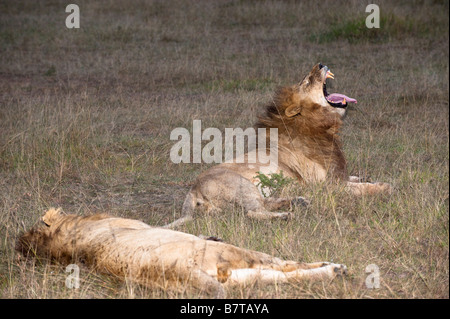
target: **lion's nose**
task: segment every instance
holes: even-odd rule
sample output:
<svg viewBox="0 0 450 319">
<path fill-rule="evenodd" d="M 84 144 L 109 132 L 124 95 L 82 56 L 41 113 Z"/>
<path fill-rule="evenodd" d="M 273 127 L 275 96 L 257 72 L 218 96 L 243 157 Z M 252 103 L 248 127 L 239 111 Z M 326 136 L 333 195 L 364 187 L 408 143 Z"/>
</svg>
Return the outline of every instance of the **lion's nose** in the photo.
<svg viewBox="0 0 450 319">
<path fill-rule="evenodd" d="M 324 67 L 320 62 L 319 65 L 319 69 L 322 69 Z"/>
</svg>

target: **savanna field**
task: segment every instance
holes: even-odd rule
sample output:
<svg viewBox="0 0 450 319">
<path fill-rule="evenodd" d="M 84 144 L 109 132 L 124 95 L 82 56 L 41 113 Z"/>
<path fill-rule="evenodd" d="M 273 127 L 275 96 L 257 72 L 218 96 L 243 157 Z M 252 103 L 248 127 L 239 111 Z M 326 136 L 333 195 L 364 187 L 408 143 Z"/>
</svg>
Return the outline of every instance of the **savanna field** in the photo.
<svg viewBox="0 0 450 319">
<path fill-rule="evenodd" d="M 328 282 L 296 282 L 280 285 L 251 285 L 226 291 L 229 298 L 449 298 L 449 1 L 375 1 L 380 9 L 380 29 L 368 29 L 365 24 L 367 2 L 363 1 L 110 1 L 75 1 L 80 9 L 80 29 L 69 29 L 65 26 L 67 1 L 0 1 L 0 298 L 204 298 L 202 292 L 151 289 L 80 268 L 80 289 L 70 289 L 65 285 L 66 267 L 37 259 L 24 261 L 13 249 L 20 233 L 34 225 L 49 207 L 62 207 L 66 212 L 80 214 L 106 212 L 116 216 L 138 219 L 152 225 L 163 225 L 180 217 L 184 198 L 198 174 L 214 164 L 174 164 L 168 155 L 175 142 L 170 140 L 170 132 L 177 127 L 187 128 L 191 133 L 193 120 L 202 120 L 202 128 L 251 128 L 278 86 L 297 84 L 318 61 L 329 67 L 336 77 L 328 83 L 328 91 L 343 93 L 358 100 L 357 105 L 351 105 L 340 133 L 350 173 L 374 181 L 389 182 L 395 189 L 391 195 L 355 197 L 346 193 L 341 186 L 328 183 L 305 185 L 288 184 L 281 195 L 302 195 L 312 202 L 308 208 L 296 207 L 291 221 L 259 221 L 248 219 L 238 207 L 214 216 L 200 216 L 180 228 L 183 232 L 216 236 L 231 244 L 288 259 L 308 262 L 324 260 L 345 264 L 350 274 Z M 372 263 L 379 268 L 380 287 L 373 290 L 366 287 L 366 267 Z"/>
</svg>

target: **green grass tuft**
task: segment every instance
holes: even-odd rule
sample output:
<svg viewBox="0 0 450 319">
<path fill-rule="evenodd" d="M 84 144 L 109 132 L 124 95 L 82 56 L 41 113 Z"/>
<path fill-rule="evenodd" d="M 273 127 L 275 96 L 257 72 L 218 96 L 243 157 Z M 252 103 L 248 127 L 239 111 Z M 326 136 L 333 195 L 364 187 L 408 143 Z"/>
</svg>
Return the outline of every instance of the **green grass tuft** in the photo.
<svg viewBox="0 0 450 319">
<path fill-rule="evenodd" d="M 366 16 L 362 16 L 357 18 L 353 18 L 336 23 L 332 23 L 327 30 L 317 33 L 312 34 L 309 39 L 313 42 L 324 43 L 345 40 L 352 44 L 363 43 L 383 43 L 395 40 L 399 40 L 410 37 L 416 37 L 423 38 L 436 36 L 440 28 L 437 24 L 432 24 L 415 19 L 412 17 L 400 17 L 391 13 L 392 14 L 380 15 L 380 28 L 368 28 L 366 25 Z"/>
</svg>

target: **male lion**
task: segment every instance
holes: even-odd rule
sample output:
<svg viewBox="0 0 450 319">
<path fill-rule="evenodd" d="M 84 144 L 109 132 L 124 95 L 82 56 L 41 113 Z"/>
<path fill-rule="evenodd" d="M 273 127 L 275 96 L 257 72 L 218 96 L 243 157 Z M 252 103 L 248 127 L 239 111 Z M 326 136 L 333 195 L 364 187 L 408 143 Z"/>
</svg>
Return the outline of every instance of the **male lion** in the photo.
<svg viewBox="0 0 450 319">
<path fill-rule="evenodd" d="M 259 162 L 252 164 L 248 160 L 250 152 L 244 155 L 244 163 L 226 162 L 208 169 L 199 176 L 187 195 L 182 210 L 183 217 L 164 227 L 172 228 L 178 226 L 193 218 L 194 210 L 200 209 L 208 213 L 220 211 L 226 203 L 236 203 L 244 208 L 248 216 L 261 219 L 286 218 L 290 216 L 290 212 L 272 212 L 272 210 L 288 209 L 292 204 L 308 202 L 300 197 L 296 199 L 278 198 L 263 198 L 256 186 L 259 182 L 255 177 L 261 172 L 267 175 L 283 172 L 284 175 L 297 180 L 301 183 L 309 183 L 331 179 L 345 182 L 346 189 L 355 195 L 372 194 L 390 191 L 390 185 L 386 183 L 362 183 L 358 177 L 348 175 L 344 156 L 338 134 L 338 130 L 345 115 L 348 103 L 356 103 L 356 100 L 342 94 L 328 94 L 326 87 L 326 78 L 335 78 L 326 65 L 316 64 L 301 83 L 278 90 L 273 101 L 266 109 L 266 113 L 261 117 L 255 127 L 268 129 L 278 128 L 278 165 L 263 164 Z"/>
<path fill-rule="evenodd" d="M 193 287 L 218 297 L 225 297 L 224 285 L 237 285 L 259 280 L 266 283 L 285 282 L 292 280 L 333 278 L 346 272 L 346 266 L 324 262 L 312 263 L 304 263 L 283 260 L 260 252 L 244 249 L 225 243 L 202 239 L 193 235 L 172 230 L 153 227 L 136 220 L 112 217 L 104 214 L 81 216 L 64 214 L 60 209 L 51 208 L 44 215 L 41 222 L 20 237 L 15 248 L 25 256 L 34 255 L 45 257 L 64 263 L 82 263 L 97 271 L 129 279 L 140 284 L 168 288 L 180 288 Z"/>
</svg>

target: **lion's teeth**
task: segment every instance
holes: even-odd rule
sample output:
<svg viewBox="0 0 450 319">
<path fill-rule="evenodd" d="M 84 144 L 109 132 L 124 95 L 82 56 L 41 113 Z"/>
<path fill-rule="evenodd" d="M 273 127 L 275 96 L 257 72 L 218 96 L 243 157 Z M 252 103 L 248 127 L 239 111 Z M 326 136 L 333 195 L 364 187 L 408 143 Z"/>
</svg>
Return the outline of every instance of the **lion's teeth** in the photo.
<svg viewBox="0 0 450 319">
<path fill-rule="evenodd" d="M 331 71 L 327 71 L 326 76 L 326 78 L 329 78 L 334 79 L 334 75 Z"/>
</svg>

